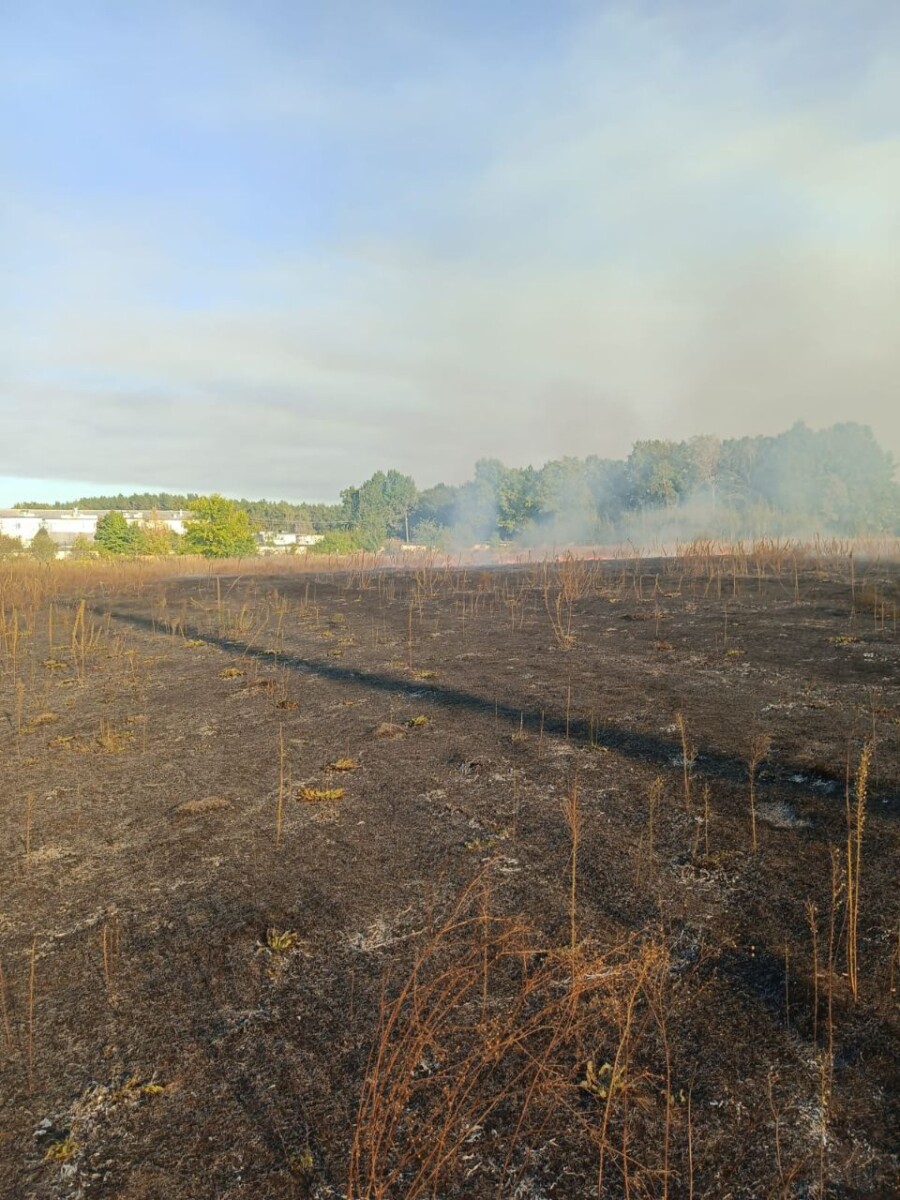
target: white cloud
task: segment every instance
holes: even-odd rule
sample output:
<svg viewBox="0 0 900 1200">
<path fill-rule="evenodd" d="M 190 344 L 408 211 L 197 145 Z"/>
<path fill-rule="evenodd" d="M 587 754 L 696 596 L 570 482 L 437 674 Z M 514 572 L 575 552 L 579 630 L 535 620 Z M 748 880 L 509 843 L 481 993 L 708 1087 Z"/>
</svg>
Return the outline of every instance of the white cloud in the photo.
<svg viewBox="0 0 900 1200">
<path fill-rule="evenodd" d="M 802 4 L 795 24 L 697 48 L 689 21 L 616 9 L 599 23 L 587 18 L 551 71 L 541 64 L 507 110 L 501 100 L 510 72 L 493 81 L 455 46 L 430 85 L 421 69 L 382 100 L 344 78 L 329 92 L 322 68 L 292 79 L 290 56 L 258 39 L 233 89 L 201 89 L 178 100 L 185 121 L 262 124 L 273 138 L 285 127 L 334 131 L 337 111 L 351 180 L 384 149 L 385 171 L 350 197 L 331 237 L 282 243 L 262 229 L 236 240 L 212 218 L 204 238 L 204 213 L 146 199 L 116 225 L 66 215 L 62 206 L 22 199 L 15 219 L 34 255 L 5 257 L 31 267 L 26 303 L 8 302 L 0 415 L 0 472 L 145 479 L 171 486 L 325 498 L 380 466 L 399 465 L 425 483 L 463 477 L 479 455 L 538 461 L 563 453 L 624 455 L 635 437 L 776 432 L 801 417 L 816 425 L 849 418 L 870 422 L 886 445 L 900 453 L 900 353 L 894 331 L 900 287 L 900 141 L 878 119 L 900 93 L 882 48 L 865 45 L 847 78 L 784 81 L 792 62 L 803 75 Z M 472 154 L 454 175 L 435 167 L 441 148 L 431 147 L 418 177 L 414 153 L 428 124 L 458 152 L 468 144 Z M 235 30 L 224 30 L 221 43 L 235 62 Z"/>
</svg>

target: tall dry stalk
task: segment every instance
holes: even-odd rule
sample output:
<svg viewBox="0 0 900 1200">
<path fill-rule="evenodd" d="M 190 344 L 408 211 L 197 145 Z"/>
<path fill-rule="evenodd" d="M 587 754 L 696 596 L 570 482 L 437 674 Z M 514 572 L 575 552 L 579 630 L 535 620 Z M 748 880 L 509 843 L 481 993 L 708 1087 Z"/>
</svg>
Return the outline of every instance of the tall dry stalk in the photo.
<svg viewBox="0 0 900 1200">
<path fill-rule="evenodd" d="M 28 1089 L 30 1094 L 34 1089 L 34 1014 L 36 971 L 36 937 L 34 937 L 31 944 L 29 967 L 28 998 L 27 1064 Z"/>
<path fill-rule="evenodd" d="M 14 1045 L 8 1005 L 6 978 L 3 970 L 2 963 L 0 963 L 0 1016 L 2 1016 L 5 1043 L 8 1055 L 12 1055 Z"/>
<path fill-rule="evenodd" d="M 689 743 L 686 721 L 683 712 L 677 711 L 675 721 L 680 738 L 682 750 L 683 783 L 685 800 L 685 807 L 688 812 L 692 811 L 692 801 L 691 776 L 696 757 L 696 748 Z"/>
<path fill-rule="evenodd" d="M 33 821 L 34 795 L 29 793 L 26 799 L 24 818 L 24 845 L 23 868 L 23 875 L 27 877 L 30 869 Z"/>
<path fill-rule="evenodd" d="M 654 835 L 657 815 L 665 784 L 663 776 L 657 776 L 651 784 L 648 793 L 648 842 L 649 854 L 652 858 L 654 851 Z"/>
<path fill-rule="evenodd" d="M 812 976 L 813 990 L 812 1018 L 813 1022 L 812 1038 L 814 1045 L 818 1042 L 819 975 L 818 926 L 818 910 L 816 904 L 811 900 L 807 899 L 805 906 L 807 921 L 811 935 Z"/>
<path fill-rule="evenodd" d="M 569 901 L 570 937 L 570 947 L 573 957 L 573 970 L 574 968 L 574 957 L 577 946 L 577 868 L 580 833 L 580 815 L 578 793 L 578 772 L 576 767 L 569 792 L 562 802 L 562 812 L 569 830 L 571 843 Z"/>
<path fill-rule="evenodd" d="M 756 783 L 758 769 L 768 754 L 772 739 L 767 734 L 759 734 L 752 740 L 748 757 L 749 803 L 751 823 L 751 842 L 753 853 L 758 850 L 756 810 Z"/>
<path fill-rule="evenodd" d="M 71 635 L 71 649 L 74 669 L 76 677 L 84 684 L 85 672 L 87 641 L 87 636 L 85 616 L 86 610 L 86 603 L 83 598 L 79 604 L 73 623 Z"/>
<path fill-rule="evenodd" d="M 104 981 L 108 999 L 111 1006 L 115 1007 L 115 979 L 119 955 L 121 930 L 118 915 L 114 912 L 104 923 L 101 933 L 101 950 Z"/>
<path fill-rule="evenodd" d="M 275 845 L 276 849 L 280 848 L 282 833 L 283 810 L 285 790 L 285 750 L 283 725 L 279 725 L 279 746 L 278 750 L 279 764 L 279 774 L 276 813 L 276 830 Z"/>
<path fill-rule="evenodd" d="M 859 989 L 858 926 L 859 922 L 862 843 L 866 817 L 866 805 L 873 748 L 871 739 L 864 744 L 860 755 L 855 782 L 855 803 L 851 804 L 849 782 L 845 793 L 847 834 L 846 843 L 847 909 L 846 932 L 846 947 L 848 980 L 854 1000 L 858 999 Z"/>
</svg>

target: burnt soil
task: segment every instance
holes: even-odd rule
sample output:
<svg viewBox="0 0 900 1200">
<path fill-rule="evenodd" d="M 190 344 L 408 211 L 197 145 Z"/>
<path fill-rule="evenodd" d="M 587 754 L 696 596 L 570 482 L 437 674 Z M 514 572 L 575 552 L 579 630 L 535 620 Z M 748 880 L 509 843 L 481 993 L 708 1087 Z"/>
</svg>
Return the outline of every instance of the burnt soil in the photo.
<svg viewBox="0 0 900 1200">
<path fill-rule="evenodd" d="M 423 939 L 480 871 L 496 914 L 523 917 L 546 948 L 569 941 L 570 834 L 560 806 L 576 786 L 580 812 L 576 915 L 578 939 L 598 953 L 651 940 L 665 948 L 666 1049 L 648 1017 L 632 1089 L 634 1166 L 610 1154 L 603 1195 L 712 1197 L 821 1196 L 890 1196 L 898 1187 L 900 680 L 897 572 L 881 565 L 851 582 L 838 571 L 748 572 L 646 562 L 640 568 L 598 563 L 573 608 L 571 646 L 554 636 L 541 568 L 192 577 L 88 596 L 82 637 L 75 595 L 35 612 L 3 671 L 0 1101 L 0 1195 L 12 1198 L 261 1198 L 346 1196 L 352 1139 L 383 1000 L 395 996 Z M 553 1106 L 514 1143 L 516 1114 L 501 1106 L 484 1120 L 430 1195 L 568 1197 L 597 1195 L 597 1153 Z M 858 999 L 846 977 L 846 893 L 832 901 L 832 848 L 841 887 L 846 861 L 846 776 L 852 805 L 859 757 L 874 738 L 861 853 Z M 614 1041 L 571 1051 L 570 1083 L 587 1123 L 602 1124 L 607 1098 L 587 1084 L 587 1059 L 610 1060 Z M 747 761 L 758 738 L 768 737 L 756 784 L 758 848 L 752 849 Z M 407 1196 L 412 1174 L 400 1172 L 384 1195 Z M 561 579 L 551 572 L 546 584 L 552 614 Z M 827 968 L 830 919 L 835 921 L 833 970 Z M 820 969 L 814 979 L 811 910 Z M 678 713 L 690 752 L 686 774 Z M 627 1125 L 614 1105 L 609 1129 Z M 621 1013 L 597 1016 L 620 1030 Z"/>
</svg>

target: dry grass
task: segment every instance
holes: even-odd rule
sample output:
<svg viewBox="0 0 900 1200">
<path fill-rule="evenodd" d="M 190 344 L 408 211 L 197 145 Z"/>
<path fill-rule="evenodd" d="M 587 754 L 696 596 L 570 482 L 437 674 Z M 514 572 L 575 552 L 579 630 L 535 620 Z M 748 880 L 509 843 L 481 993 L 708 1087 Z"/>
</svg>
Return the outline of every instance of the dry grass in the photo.
<svg viewBox="0 0 900 1200">
<path fill-rule="evenodd" d="M 668 959 L 659 941 L 629 942 L 602 952 L 594 947 L 547 949 L 526 919 L 491 915 L 486 874 L 464 890 L 448 917 L 422 940 L 407 978 L 383 1004 L 379 1035 L 366 1074 L 356 1125 L 350 1172 L 350 1194 L 368 1200 L 466 1194 L 468 1151 L 491 1127 L 496 1141 L 479 1147 L 479 1158 L 488 1158 L 499 1195 L 514 1195 L 551 1122 L 557 1150 L 562 1138 L 582 1169 L 593 1160 L 596 1184 L 602 1191 L 604 1174 L 625 1180 L 663 1181 L 672 1121 L 665 1095 L 666 1070 L 653 1054 Z M 654 1130 L 652 1141 L 637 1137 L 637 1129 Z"/>
<path fill-rule="evenodd" d="M 176 811 L 182 815 L 201 815 L 231 808 L 230 802 L 223 797 L 213 795 L 187 801 L 178 806 Z"/>
<path fill-rule="evenodd" d="M 298 794 L 298 799 L 306 803 L 335 802 L 342 800 L 345 795 L 345 788 L 326 788 L 302 787 Z"/>
<path fill-rule="evenodd" d="M 341 757 L 329 763 L 326 769 L 332 772 L 351 772 L 357 770 L 360 765 L 358 761 L 348 757 Z"/>
<path fill-rule="evenodd" d="M 873 742 L 867 741 L 860 754 L 855 783 L 855 803 L 851 805 L 849 783 L 847 788 L 846 803 L 847 836 L 846 841 L 846 905 L 847 909 L 846 940 L 848 979 L 854 1000 L 859 997 L 859 964 L 858 935 L 860 904 L 860 883 L 862 860 L 862 844 L 866 818 L 866 807 L 873 752 Z"/>
<path fill-rule="evenodd" d="M 372 734 L 374 738 L 389 740 L 402 738 L 406 732 L 403 727 L 392 722 L 381 722 L 373 729 Z"/>
</svg>

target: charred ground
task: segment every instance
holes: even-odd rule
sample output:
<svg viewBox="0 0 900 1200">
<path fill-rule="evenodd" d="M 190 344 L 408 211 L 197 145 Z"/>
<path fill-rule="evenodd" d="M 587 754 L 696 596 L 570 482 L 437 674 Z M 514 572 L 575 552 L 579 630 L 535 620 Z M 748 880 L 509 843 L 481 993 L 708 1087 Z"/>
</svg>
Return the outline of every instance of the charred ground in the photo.
<svg viewBox="0 0 900 1200">
<path fill-rule="evenodd" d="M 99 572 L 3 582 L 3 787 L 0 1191 L 12 1197 L 597 1196 L 817 1196 L 891 1195 L 898 1182 L 900 913 L 896 884 L 900 774 L 900 585 L 895 567 L 771 551 L 754 555 L 590 564 L 572 560 L 506 569 L 298 570 L 279 576 L 105 577 Z M 847 858 L 848 800 L 852 830 L 863 812 L 858 873 L 858 995 L 847 972 L 856 844 Z M 748 777 L 755 757 L 755 849 Z"/>
</svg>

